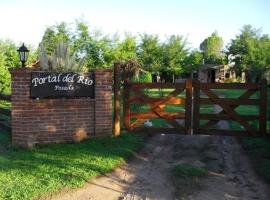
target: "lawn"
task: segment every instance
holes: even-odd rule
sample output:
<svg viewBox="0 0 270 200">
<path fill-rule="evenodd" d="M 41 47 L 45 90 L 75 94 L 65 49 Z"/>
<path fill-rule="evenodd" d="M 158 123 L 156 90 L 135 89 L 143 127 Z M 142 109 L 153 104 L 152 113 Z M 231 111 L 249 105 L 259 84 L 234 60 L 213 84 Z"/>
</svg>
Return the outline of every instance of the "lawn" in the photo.
<svg viewBox="0 0 270 200">
<path fill-rule="evenodd" d="M 97 139 L 91 139 L 80 143 L 72 144 L 58 144 L 41 146 L 34 149 L 19 149 L 11 146 L 10 141 L 10 134 L 5 131 L 0 131 L 0 199 L 35 199 L 41 196 L 52 194 L 62 190 L 80 187 L 90 179 L 94 177 L 108 172 L 118 165 L 124 162 L 124 160 L 133 155 L 137 150 L 143 146 L 147 136 L 143 134 L 122 134 L 119 138 L 109 137 Z"/>
</svg>

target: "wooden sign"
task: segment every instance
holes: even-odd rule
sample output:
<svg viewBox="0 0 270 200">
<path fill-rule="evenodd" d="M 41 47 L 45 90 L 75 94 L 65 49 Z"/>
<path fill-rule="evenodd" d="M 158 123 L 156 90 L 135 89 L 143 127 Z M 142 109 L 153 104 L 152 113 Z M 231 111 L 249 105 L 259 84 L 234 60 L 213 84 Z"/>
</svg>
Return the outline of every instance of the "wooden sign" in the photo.
<svg viewBox="0 0 270 200">
<path fill-rule="evenodd" d="M 83 74 L 73 73 L 64 73 L 42 72 L 32 72 L 31 83 L 31 98 L 72 98 L 85 97 L 94 98 L 94 73 L 92 72 Z"/>
</svg>

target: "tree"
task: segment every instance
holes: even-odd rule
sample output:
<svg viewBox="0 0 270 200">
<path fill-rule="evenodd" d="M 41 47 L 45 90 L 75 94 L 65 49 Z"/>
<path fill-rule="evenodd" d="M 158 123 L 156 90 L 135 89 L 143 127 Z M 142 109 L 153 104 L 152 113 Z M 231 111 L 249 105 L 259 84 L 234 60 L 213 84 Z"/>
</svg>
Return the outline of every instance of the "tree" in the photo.
<svg viewBox="0 0 270 200">
<path fill-rule="evenodd" d="M 161 68 L 162 64 L 162 45 L 160 44 L 158 36 L 154 35 L 153 35 L 144 34 L 140 35 L 140 42 L 138 46 L 137 51 L 139 62 L 143 69 L 152 73 L 153 73 L 157 74 Z"/>
<path fill-rule="evenodd" d="M 237 76 L 240 76 L 242 72 L 245 72 L 247 81 L 257 81 L 264 77 L 266 73 L 267 68 L 270 64 L 270 39 L 268 35 L 261 35 L 261 30 L 253 28 L 251 25 L 245 25 L 241 30 L 241 34 L 237 35 L 235 39 L 233 39 L 228 47 L 227 55 L 234 55 L 235 59 L 234 60 L 235 65 L 233 66 Z"/>
<path fill-rule="evenodd" d="M 125 37 L 123 41 L 119 42 L 118 43 L 114 51 L 115 59 L 119 61 L 135 60 L 138 60 L 137 53 L 136 54 L 137 46 L 136 37 L 130 34 L 131 33 L 126 33 Z"/>
<path fill-rule="evenodd" d="M 16 44 L 9 40 L 0 40 L 0 93 L 10 93 L 11 75 L 10 77 L 9 69 L 20 65 L 20 63 L 17 51 Z"/>
<path fill-rule="evenodd" d="M 163 45 L 163 56 L 161 72 L 164 74 L 170 75 L 170 76 L 174 77 L 174 75 L 179 75 L 179 74 L 184 72 L 184 60 L 185 60 L 188 53 L 187 43 L 185 39 L 181 36 L 177 35 L 171 35 Z"/>
<path fill-rule="evenodd" d="M 223 46 L 223 41 L 222 37 L 219 36 L 217 32 L 213 32 L 211 36 L 206 38 L 200 45 L 200 50 L 203 52 L 206 65 L 207 64 L 221 64 L 222 62 L 223 56 L 222 52 Z"/>
<path fill-rule="evenodd" d="M 49 55 L 51 55 L 53 52 L 57 44 L 62 41 L 68 44 L 70 44 L 72 39 L 72 37 L 67 24 L 64 22 L 62 22 L 54 26 L 49 27 L 46 29 L 41 41 L 42 43 L 46 48 Z"/>
<path fill-rule="evenodd" d="M 197 50 L 194 50 L 186 57 L 185 62 L 185 72 L 189 73 L 193 73 L 191 72 L 198 70 L 199 65 L 201 65 L 202 64 L 203 56 L 201 52 Z"/>
<path fill-rule="evenodd" d="M 10 40 L 0 40 L 0 93 L 4 92 L 5 93 L 10 93 L 11 79 L 10 73 L 9 70 L 13 68 L 21 66 L 21 62 L 20 62 L 18 54 L 17 49 L 20 45 L 16 45 L 15 43 Z M 30 50 L 29 58 L 28 59 L 27 64 L 31 63 L 37 59 L 37 53 L 30 47 L 28 47 Z"/>
</svg>

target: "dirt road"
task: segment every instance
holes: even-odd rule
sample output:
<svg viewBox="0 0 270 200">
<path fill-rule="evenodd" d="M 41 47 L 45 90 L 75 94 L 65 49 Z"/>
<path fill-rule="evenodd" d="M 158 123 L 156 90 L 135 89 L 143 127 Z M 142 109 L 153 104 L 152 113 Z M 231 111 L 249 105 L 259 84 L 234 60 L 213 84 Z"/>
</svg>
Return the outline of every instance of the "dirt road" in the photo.
<svg viewBox="0 0 270 200">
<path fill-rule="evenodd" d="M 266 200 L 270 200 L 269 191 L 269 186 L 265 185 L 254 173 L 246 156 L 242 151 L 240 146 L 235 138 L 229 137 L 206 136 L 156 135 L 152 137 L 142 151 L 126 164 L 111 173 L 93 180 L 83 188 L 56 196 L 52 199 L 65 200 L 77 199 L 84 200 L 103 200 L 152 199 L 167 200 L 178 199 L 201 200 L 251 200 L 255 199 Z M 172 180 L 172 170 L 175 165 L 183 163 L 198 167 L 206 167 L 210 173 L 199 181 L 199 187 L 193 188 L 187 188 L 194 185 L 184 185 L 185 191 L 175 191 L 182 186 L 175 187 Z"/>
</svg>

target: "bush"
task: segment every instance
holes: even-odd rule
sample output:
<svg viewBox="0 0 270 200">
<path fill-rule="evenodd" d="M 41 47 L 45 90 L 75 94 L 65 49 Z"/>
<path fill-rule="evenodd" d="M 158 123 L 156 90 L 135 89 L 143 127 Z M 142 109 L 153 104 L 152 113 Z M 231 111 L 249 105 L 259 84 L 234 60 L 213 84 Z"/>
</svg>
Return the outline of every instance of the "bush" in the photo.
<svg viewBox="0 0 270 200">
<path fill-rule="evenodd" d="M 143 83 L 152 82 L 152 76 L 150 72 L 145 72 L 140 75 L 138 76 L 140 77 L 134 77 L 132 80 L 132 82 L 136 82 Z"/>
<path fill-rule="evenodd" d="M 83 59 L 79 62 L 77 62 L 74 56 L 70 54 L 70 51 L 68 46 L 62 41 L 57 44 L 57 45 L 52 55 L 51 56 L 47 54 L 47 50 L 46 49 L 43 45 L 41 45 L 41 49 L 39 57 L 40 65 L 41 69 L 46 71 L 67 72 L 85 72 L 87 71 L 85 67 L 84 66 L 84 59 Z"/>
</svg>

